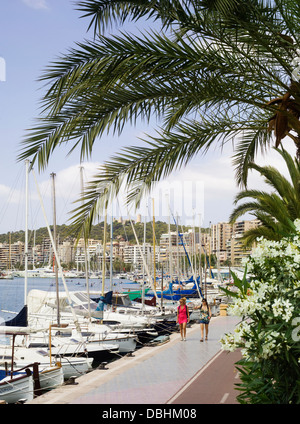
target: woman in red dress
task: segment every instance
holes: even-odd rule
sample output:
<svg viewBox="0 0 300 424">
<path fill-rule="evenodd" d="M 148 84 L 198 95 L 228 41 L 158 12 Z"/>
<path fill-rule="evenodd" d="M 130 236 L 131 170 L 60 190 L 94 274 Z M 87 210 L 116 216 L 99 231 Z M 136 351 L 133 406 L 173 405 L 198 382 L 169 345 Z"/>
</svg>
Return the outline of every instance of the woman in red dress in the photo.
<svg viewBox="0 0 300 424">
<path fill-rule="evenodd" d="M 186 298 L 182 298 L 179 300 L 180 304 L 177 309 L 177 324 L 178 322 L 180 328 L 181 340 L 186 340 L 186 326 L 190 319 L 189 316 L 189 312 L 186 303 Z"/>
</svg>

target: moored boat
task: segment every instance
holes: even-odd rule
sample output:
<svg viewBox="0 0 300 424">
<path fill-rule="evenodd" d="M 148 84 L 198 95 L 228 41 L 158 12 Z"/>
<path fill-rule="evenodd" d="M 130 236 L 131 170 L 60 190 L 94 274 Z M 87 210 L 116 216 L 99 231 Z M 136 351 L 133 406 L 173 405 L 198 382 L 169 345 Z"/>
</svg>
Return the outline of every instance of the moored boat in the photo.
<svg viewBox="0 0 300 424">
<path fill-rule="evenodd" d="M 33 400 L 34 396 L 34 383 L 32 374 L 29 369 L 25 375 L 17 376 L 13 377 L 9 376 L 4 377 L 0 382 L 0 400 L 4 400 L 7 404 L 16 403 L 21 400 L 24 402 L 28 401 Z"/>
</svg>

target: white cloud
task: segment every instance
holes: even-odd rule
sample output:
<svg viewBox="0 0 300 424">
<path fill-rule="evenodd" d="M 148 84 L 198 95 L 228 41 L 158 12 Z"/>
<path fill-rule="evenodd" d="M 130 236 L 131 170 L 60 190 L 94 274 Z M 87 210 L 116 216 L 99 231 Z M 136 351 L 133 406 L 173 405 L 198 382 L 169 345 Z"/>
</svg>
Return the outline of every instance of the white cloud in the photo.
<svg viewBox="0 0 300 424">
<path fill-rule="evenodd" d="M 196 214 L 195 225 L 199 225 L 199 214 L 201 214 L 201 223 L 207 226 L 209 222 L 215 223 L 219 221 L 227 221 L 232 208 L 233 199 L 237 191 L 237 187 L 234 178 L 234 172 L 230 160 L 221 157 L 208 160 L 203 159 L 203 162 L 195 164 L 185 169 L 179 174 L 181 181 L 192 181 L 197 188 L 191 192 L 191 188 L 184 191 L 183 201 L 189 203 L 184 206 L 185 211 L 190 210 L 190 215 L 187 220 L 187 224 L 192 224 L 194 219 L 192 214 Z"/>
<path fill-rule="evenodd" d="M 142 200 L 140 208 L 136 211 L 134 207 L 129 208 L 130 218 L 135 219 L 138 212 L 148 220 L 152 219 L 153 211 L 153 198 L 156 219 L 168 221 L 169 217 L 168 203 L 176 219 L 178 213 L 180 223 L 192 225 L 195 220 L 195 225 L 199 225 L 200 215 L 203 222 L 207 225 L 210 220 L 214 223 L 218 221 L 226 221 L 232 208 L 232 201 L 237 189 L 234 179 L 234 173 L 229 158 L 220 157 L 220 158 L 204 161 L 202 165 L 193 165 L 172 174 L 165 180 L 158 182 L 151 193 Z M 55 181 L 57 212 L 57 222 L 64 223 L 69 217 L 68 213 L 77 205 L 73 203 L 80 196 L 80 176 L 79 165 L 75 165 L 57 172 Z M 113 213 L 115 218 L 123 217 L 128 219 L 128 211 L 125 205 L 125 191 L 121 190 L 118 200 L 113 204 Z M 50 178 L 40 183 L 40 189 L 50 217 L 52 216 L 51 196 L 52 186 Z M 84 182 L 89 181 L 97 172 L 100 163 L 92 162 L 83 163 Z M 111 207 L 107 214 L 111 215 Z M 174 220 L 171 215 L 171 223 Z"/>
<path fill-rule="evenodd" d="M 122 217 L 135 219 L 138 212 L 148 220 L 152 219 L 152 198 L 154 198 L 155 206 L 155 214 L 157 219 L 168 220 L 169 214 L 168 202 L 170 204 L 171 210 L 174 215 L 178 214 L 181 220 L 181 223 L 192 222 L 194 214 L 203 214 L 204 200 L 204 184 L 202 176 L 185 168 L 183 173 L 175 174 L 168 179 L 157 183 L 151 193 L 142 200 L 140 208 L 136 211 L 134 207 L 127 208 L 125 205 L 125 189 L 121 190 L 117 201 L 115 201 L 112 207 L 114 218 Z M 65 222 L 71 215 L 67 213 L 80 204 L 72 202 L 79 199 L 81 187 L 80 176 L 80 165 L 75 165 L 64 169 L 56 173 L 55 182 L 57 221 L 59 224 Z M 39 183 L 39 187 L 50 221 L 52 218 L 52 183 L 50 177 Z M 96 173 L 101 164 L 96 162 L 89 162 L 82 164 L 84 183 L 91 180 Z M 32 198 L 37 199 L 34 186 L 33 191 Z M 111 205 L 108 211 L 108 218 L 111 214 Z"/>
<path fill-rule="evenodd" d="M 24 4 L 31 8 L 36 9 L 48 9 L 47 1 L 45 0 L 22 0 Z"/>
<path fill-rule="evenodd" d="M 70 217 L 70 212 L 80 204 L 74 203 L 80 196 L 81 188 L 80 165 L 74 165 L 61 170 L 55 173 L 55 190 L 57 219 L 57 223 L 61 224 L 65 223 Z M 53 213 L 52 212 L 52 193 L 53 187 L 52 180 L 49 175 L 48 179 L 39 182 L 39 189 L 45 208 L 47 212 L 49 221 L 51 222 Z M 81 164 L 83 168 L 83 180 L 84 184 L 88 181 L 92 179 L 101 163 L 91 162 Z M 37 191 L 34 183 L 32 198 L 37 199 Z"/>
<path fill-rule="evenodd" d="M 0 185 L 0 197 L 2 208 L 4 207 L 5 209 L 5 204 L 14 204 L 18 203 L 23 196 L 22 191 L 20 190 L 13 190 L 9 187 L 5 185 L 1 184 Z"/>
</svg>

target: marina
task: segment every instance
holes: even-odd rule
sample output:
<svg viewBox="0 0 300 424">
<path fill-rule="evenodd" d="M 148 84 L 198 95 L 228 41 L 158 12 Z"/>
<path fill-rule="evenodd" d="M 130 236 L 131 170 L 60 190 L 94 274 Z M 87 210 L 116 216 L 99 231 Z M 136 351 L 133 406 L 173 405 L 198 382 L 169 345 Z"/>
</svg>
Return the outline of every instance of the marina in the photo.
<svg viewBox="0 0 300 424">
<path fill-rule="evenodd" d="M 176 322 L 176 310 L 178 302 L 171 302 L 168 298 L 162 312 L 160 305 L 152 306 L 130 300 L 128 292 L 137 290 L 139 284 L 128 280 L 114 280 L 114 301 L 104 307 L 102 311 L 98 310 L 102 291 L 96 289 L 101 280 L 90 280 L 90 298 L 86 295 L 85 280 L 76 279 L 68 281 L 69 292 L 59 291 L 60 307 L 60 324 L 57 325 L 56 290 L 51 279 L 32 277 L 28 279 L 28 290 L 26 310 L 27 318 L 27 327 L 19 327 L 18 318 L 24 319 L 24 298 L 22 294 L 25 280 L 19 276 L 10 281 L 1 281 L 1 305 L 7 305 L 7 309 L 2 309 L 3 319 L 6 324 L 14 324 L 9 326 L 2 325 L 3 332 L 16 331 L 13 344 L 14 353 L 10 353 L 11 346 L 6 333 L 1 338 L 0 355 L 2 372 L 6 372 L 6 380 L 9 376 L 9 372 L 14 362 L 14 371 L 21 367 L 26 369 L 26 364 L 39 363 L 40 371 L 50 366 L 60 366 L 64 375 L 63 381 L 82 377 L 109 366 L 117 367 L 134 355 L 144 355 L 145 350 L 153 351 L 163 346 L 168 346 L 179 337 Z M 188 301 L 193 326 L 198 321 L 197 312 L 192 308 L 202 300 L 193 298 Z M 218 304 L 212 305 L 213 317 L 218 318 L 220 309 Z M 106 288 L 109 289 L 110 282 L 106 279 Z M 51 384 L 49 389 L 55 390 L 55 386 Z M 70 301 L 66 301 L 69 295 Z M 21 313 L 17 314 L 18 309 Z"/>
<path fill-rule="evenodd" d="M 200 333 L 199 325 L 194 324 L 188 329 L 186 342 L 182 342 L 178 333 L 173 333 L 168 343 L 153 347 L 146 346 L 138 350 L 131 356 L 125 356 L 121 359 L 76 379 L 76 385 L 65 385 L 37 398 L 28 404 L 100 404 L 105 411 L 111 405 L 129 404 L 143 405 L 176 404 L 178 400 L 184 393 L 188 394 L 190 385 L 195 383 L 201 372 L 204 372 L 207 365 L 220 355 L 220 339 L 225 332 L 233 330 L 238 321 L 236 317 L 222 316 L 212 318 L 209 340 L 205 343 L 199 343 Z M 221 379 L 222 368 L 213 377 L 203 390 L 209 394 L 213 403 L 213 393 L 217 391 L 218 385 L 226 383 L 228 379 Z M 198 387 L 192 394 L 189 400 L 185 399 L 185 404 L 200 404 L 207 403 L 207 396 L 201 399 L 201 393 Z M 225 369 L 237 383 L 236 372 L 232 366 Z M 222 395 L 216 403 L 221 403 Z M 221 381 L 218 377 L 219 373 Z"/>
<path fill-rule="evenodd" d="M 218 269 L 218 277 L 214 278 L 209 257 L 204 250 L 207 263 L 203 270 L 196 270 L 196 262 L 190 257 L 176 222 L 176 226 L 184 251 L 186 262 L 181 273 L 177 265 L 177 275 L 173 266 L 179 260 L 174 261 L 170 253 L 168 262 L 169 268 L 166 273 L 156 265 L 154 215 L 153 220 L 153 269 L 150 269 L 137 237 L 132 221 L 130 221 L 143 264 L 140 274 L 113 275 L 112 232 L 111 235 L 109 261 L 110 268 L 109 279 L 106 279 L 107 261 L 102 260 L 102 270 L 90 271 L 87 247 L 84 242 L 84 272 L 77 270 L 63 271 L 61 258 L 57 249 L 55 194 L 55 178 L 52 174 L 53 192 L 53 235 L 50 228 L 46 212 L 34 171 L 32 170 L 52 249 L 48 266 L 36 267 L 32 264 L 32 271 L 28 266 L 28 223 L 26 219 L 24 254 L 24 271 L 3 271 L 0 283 L 0 305 L 2 314 L 0 349 L 0 371 L 2 375 L 0 382 L 1 401 L 8 403 L 25 403 L 42 396 L 45 391 L 51 391 L 81 376 L 89 375 L 96 369 L 105 369 L 106 364 L 117 363 L 127 356 L 132 357 L 135 353 L 145 348 L 156 349 L 170 344 L 171 336 L 183 330 L 178 317 L 178 303 L 182 298 L 186 299 L 186 313 L 191 324 L 200 321 L 202 301 L 205 297 L 210 308 L 210 316 L 217 317 L 221 312 L 220 304 L 227 301 L 227 295 L 221 293 L 220 288 L 225 283 Z M 103 260 L 106 254 L 106 244 L 107 223 L 105 214 L 103 240 Z M 26 199 L 28 199 L 28 186 L 29 162 L 26 160 Z M 28 213 L 28 203 L 26 202 L 26 218 Z M 70 366 L 75 370 L 70 376 Z M 230 285 L 229 279 L 224 285 Z M 171 235 L 169 227 L 169 244 Z M 28 395 L 22 396 L 24 390 Z M 53 374 L 53 378 L 47 378 Z"/>
<path fill-rule="evenodd" d="M 203 410 L 192 405 L 217 404 L 300 404 L 299 342 L 300 288 L 299 272 L 300 254 L 300 1 L 286 0 L 171 1 L 20 0 L 2 3 L 2 44 L 0 64 L 2 158 L 0 230 L 0 404 L 98 405 L 92 419 L 108 419 L 204 419 Z M 132 406 L 144 405 L 142 414 Z"/>
</svg>

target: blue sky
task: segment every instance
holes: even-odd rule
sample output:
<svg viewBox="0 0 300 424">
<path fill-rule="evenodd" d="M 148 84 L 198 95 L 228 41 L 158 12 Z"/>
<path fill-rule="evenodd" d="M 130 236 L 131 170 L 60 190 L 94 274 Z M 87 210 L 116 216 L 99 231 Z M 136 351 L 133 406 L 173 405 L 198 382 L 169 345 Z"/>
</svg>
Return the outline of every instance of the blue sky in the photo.
<svg viewBox="0 0 300 424">
<path fill-rule="evenodd" d="M 80 12 L 75 10 L 74 2 L 70 0 L 1 0 L 0 33 L 0 68 L 5 62 L 5 81 L 0 81 L 0 141 L 1 145 L 0 174 L 0 234 L 24 228 L 24 165 L 16 161 L 21 141 L 39 113 L 39 101 L 43 93 L 42 83 L 36 82 L 47 65 L 62 53 L 84 39 L 93 36 L 86 31 L 89 23 L 88 18 L 80 18 Z M 201 225 L 208 226 L 210 222 L 227 221 L 232 209 L 232 202 L 237 189 L 234 180 L 234 171 L 231 165 L 231 146 L 222 151 L 212 151 L 208 156 L 199 156 L 185 169 L 175 173 L 166 181 L 158 185 L 157 190 L 146 199 L 140 212 L 144 215 L 152 215 L 152 204 L 150 197 L 155 197 L 155 214 L 157 218 L 168 219 L 166 196 L 168 192 L 173 213 L 181 217 L 182 222 L 192 224 L 195 213 L 195 225 L 199 224 L 201 214 Z M 74 200 L 79 192 L 79 154 L 77 150 L 70 156 L 66 156 L 67 150 L 58 149 L 50 160 L 48 168 L 38 176 L 50 223 L 52 218 L 50 173 L 56 173 L 57 212 L 57 224 L 66 223 Z M 96 167 L 123 146 L 130 145 L 138 142 L 137 137 L 142 137 L 144 133 L 154 131 L 151 127 L 139 125 L 135 128 L 127 125 L 121 137 L 110 135 L 100 140 L 89 163 L 84 164 L 84 176 L 85 180 L 92 176 Z M 32 229 L 45 225 L 37 198 L 33 180 L 30 185 L 31 191 L 30 209 L 33 217 L 29 218 L 29 225 Z M 113 215 L 126 215 L 126 211 L 121 210 L 115 205 Z M 258 180 L 254 180 L 253 184 L 261 184 Z M 147 202 L 151 207 L 145 208 Z M 136 214 L 132 210 L 132 218 Z"/>
</svg>

